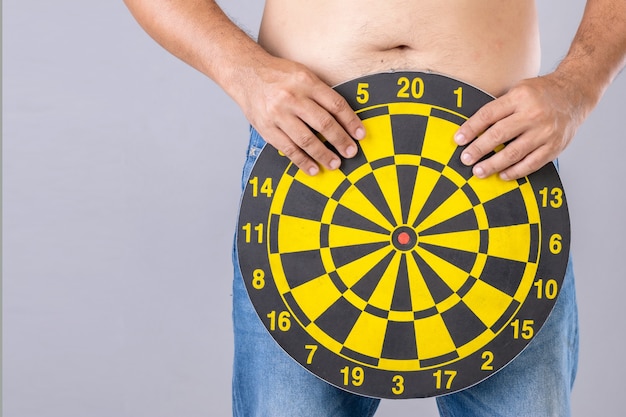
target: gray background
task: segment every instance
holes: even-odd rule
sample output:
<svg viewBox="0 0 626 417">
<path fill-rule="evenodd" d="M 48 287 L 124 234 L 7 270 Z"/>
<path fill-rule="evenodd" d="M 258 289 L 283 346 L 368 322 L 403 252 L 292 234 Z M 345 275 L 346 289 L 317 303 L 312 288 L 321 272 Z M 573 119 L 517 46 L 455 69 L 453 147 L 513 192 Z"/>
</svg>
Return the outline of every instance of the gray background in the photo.
<svg viewBox="0 0 626 417">
<path fill-rule="evenodd" d="M 238 204 L 240 171 L 247 143 L 247 124 L 237 108 L 212 82 L 163 51 L 138 27 L 121 1 L 45 0 L 4 0 L 3 5 L 3 149 L 4 237 L 3 294 L 4 416 L 9 417 L 161 417 L 226 416 L 230 414 L 231 340 L 231 245 Z M 573 250 L 576 260 L 582 339 L 580 366 L 574 401 L 575 416 L 618 415 L 623 399 L 623 376 L 626 371 L 623 298 L 626 288 L 622 262 L 626 232 L 622 184 L 626 106 L 626 76 L 619 77 L 562 158 L 562 177 L 567 191 L 573 225 Z M 539 4 L 543 37 L 543 72 L 550 70 L 566 52 L 584 6 L 583 0 L 551 0 Z M 436 416 L 433 400 L 384 401 L 378 416 Z M 222 1 L 226 10 L 253 34 L 257 30 L 262 1 Z"/>
</svg>

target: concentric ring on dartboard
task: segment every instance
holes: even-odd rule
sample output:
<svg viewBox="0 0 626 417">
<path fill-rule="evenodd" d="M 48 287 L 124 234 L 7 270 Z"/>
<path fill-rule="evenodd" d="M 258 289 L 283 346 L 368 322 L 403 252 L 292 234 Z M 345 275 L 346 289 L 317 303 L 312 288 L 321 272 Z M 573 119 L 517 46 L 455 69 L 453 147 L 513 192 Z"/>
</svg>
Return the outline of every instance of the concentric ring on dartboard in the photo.
<svg viewBox="0 0 626 417">
<path fill-rule="evenodd" d="M 241 270 L 253 305 L 270 333 L 283 349 L 304 367 L 335 386 L 364 395 L 392 398 L 423 397 L 450 393 L 478 383 L 506 365 L 529 343 L 549 315 L 563 280 L 569 249 L 569 218 L 562 186 L 552 163 L 522 180 L 505 182 L 495 176 L 479 180 L 459 160 L 461 149 L 451 139 L 460 124 L 491 98 L 480 90 L 443 76 L 419 73 L 388 73 L 365 77 L 337 87 L 362 119 L 368 133 L 355 158 L 344 160 L 340 169 L 309 177 L 268 145 L 263 149 L 252 171 L 241 204 L 237 243 Z"/>
</svg>

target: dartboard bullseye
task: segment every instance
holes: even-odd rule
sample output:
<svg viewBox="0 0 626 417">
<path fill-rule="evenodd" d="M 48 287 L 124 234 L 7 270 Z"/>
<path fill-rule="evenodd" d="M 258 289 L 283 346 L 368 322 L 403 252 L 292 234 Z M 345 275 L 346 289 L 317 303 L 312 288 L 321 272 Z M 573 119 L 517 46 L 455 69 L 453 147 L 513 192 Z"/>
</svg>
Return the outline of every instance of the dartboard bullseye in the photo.
<svg viewBox="0 0 626 417">
<path fill-rule="evenodd" d="M 291 357 L 317 376 L 338 387 L 362 395 L 383 398 L 403 398 L 437 396 L 461 390 L 479 382 L 501 369 L 523 350 L 541 328 L 556 301 L 567 266 L 570 235 L 568 210 L 563 188 L 553 163 L 519 181 L 502 181 L 496 176 L 478 180 L 459 160 L 461 150 L 452 139 L 459 125 L 491 99 L 490 95 L 459 81 L 432 73 L 404 72 L 377 74 L 353 80 L 336 87 L 362 119 L 367 131 L 356 157 L 342 161 L 341 168 L 309 177 L 269 145 L 263 149 L 250 175 L 240 206 L 237 242 L 240 266 L 252 303 L 270 334 Z"/>
</svg>

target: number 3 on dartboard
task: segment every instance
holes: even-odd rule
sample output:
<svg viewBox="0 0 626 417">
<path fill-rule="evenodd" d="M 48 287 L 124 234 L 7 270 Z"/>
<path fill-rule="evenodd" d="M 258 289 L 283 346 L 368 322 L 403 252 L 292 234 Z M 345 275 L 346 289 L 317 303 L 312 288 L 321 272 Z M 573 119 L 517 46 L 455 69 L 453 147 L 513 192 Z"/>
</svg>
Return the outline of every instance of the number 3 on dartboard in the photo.
<svg viewBox="0 0 626 417">
<path fill-rule="evenodd" d="M 393 381 L 394 385 L 391 390 L 393 394 L 397 395 L 401 395 L 404 391 L 404 377 L 400 375 L 396 375 L 392 378 L 392 383 Z"/>
</svg>

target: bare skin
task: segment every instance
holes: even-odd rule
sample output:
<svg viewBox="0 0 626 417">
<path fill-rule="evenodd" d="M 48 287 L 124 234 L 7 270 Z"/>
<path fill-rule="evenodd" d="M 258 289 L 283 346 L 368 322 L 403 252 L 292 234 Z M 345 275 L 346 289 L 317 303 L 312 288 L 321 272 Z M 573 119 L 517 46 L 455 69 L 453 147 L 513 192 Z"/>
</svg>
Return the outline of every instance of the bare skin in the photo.
<svg viewBox="0 0 626 417">
<path fill-rule="evenodd" d="M 346 158 L 356 153 L 355 140 L 365 139 L 366 133 L 361 122 L 343 99 L 329 86 L 372 72 L 395 70 L 428 70 L 456 77 L 485 90 L 498 97 L 470 118 L 459 130 L 455 138 L 459 145 L 468 145 L 461 160 L 473 168 L 475 176 L 484 177 L 497 173 L 507 180 L 528 175 L 559 155 L 571 141 L 574 134 L 626 61 L 626 0 L 589 0 L 578 32 L 566 57 L 553 73 L 537 78 L 539 49 L 537 22 L 534 2 L 529 0 L 487 0 L 480 2 L 465 0 L 314 1 L 306 0 L 267 0 L 258 43 L 251 39 L 229 20 L 213 0 L 124 0 L 138 22 L 165 48 L 215 81 L 236 101 L 250 122 L 268 142 L 288 156 L 299 167 L 314 176 L 319 170 L 319 164 L 331 169 L 339 167 L 340 159 L 322 144 L 309 128 L 317 130 Z M 484 161 L 476 162 L 500 144 L 511 141 L 506 148 Z"/>
<path fill-rule="evenodd" d="M 332 85 L 367 74 L 392 70 L 423 70 L 441 73 L 462 79 L 495 95 L 500 95 L 521 79 L 535 76 L 539 69 L 539 37 L 535 6 L 532 0 L 513 1 L 489 0 L 478 2 L 470 0 L 428 0 L 417 1 L 393 0 L 384 2 L 373 0 L 316 1 L 298 0 L 267 0 L 259 36 L 259 43 L 271 54 L 302 63 L 328 84 Z"/>
</svg>

